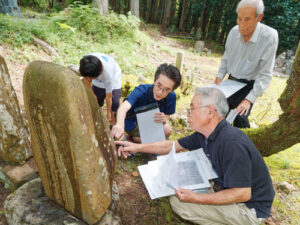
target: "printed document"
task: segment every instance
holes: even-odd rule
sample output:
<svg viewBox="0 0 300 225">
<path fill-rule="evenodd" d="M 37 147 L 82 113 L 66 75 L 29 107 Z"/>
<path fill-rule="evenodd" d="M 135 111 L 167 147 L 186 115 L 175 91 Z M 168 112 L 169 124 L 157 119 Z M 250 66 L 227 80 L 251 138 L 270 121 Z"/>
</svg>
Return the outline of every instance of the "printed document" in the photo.
<svg viewBox="0 0 300 225">
<path fill-rule="evenodd" d="M 152 199 L 173 195 L 175 194 L 175 190 L 181 187 L 185 189 L 189 189 L 194 190 L 205 192 L 210 188 L 209 180 L 212 179 L 217 178 L 217 175 L 213 169 L 211 164 L 209 160 L 206 156 L 202 149 L 200 149 L 188 152 L 176 153 L 174 144 L 173 142 L 173 147 L 169 154 L 164 156 L 159 156 L 156 160 L 148 162 L 148 164 L 139 166 L 138 169 L 141 176 L 151 198 Z"/>
</svg>

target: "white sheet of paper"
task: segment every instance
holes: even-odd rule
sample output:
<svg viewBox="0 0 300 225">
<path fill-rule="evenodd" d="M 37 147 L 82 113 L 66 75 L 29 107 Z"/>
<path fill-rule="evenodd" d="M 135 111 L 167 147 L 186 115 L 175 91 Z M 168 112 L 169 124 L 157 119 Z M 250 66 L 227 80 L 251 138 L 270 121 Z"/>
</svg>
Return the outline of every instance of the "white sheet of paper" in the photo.
<svg viewBox="0 0 300 225">
<path fill-rule="evenodd" d="M 242 83 L 237 81 L 226 79 L 228 80 L 223 81 L 218 85 L 215 84 L 211 84 L 205 87 L 209 87 L 216 88 L 222 91 L 227 99 L 229 97 L 232 95 L 245 86 L 246 86 L 246 83 Z"/>
<path fill-rule="evenodd" d="M 156 123 L 154 120 L 154 115 L 159 112 L 159 108 L 154 108 L 156 109 L 149 110 L 145 112 L 139 113 L 136 114 L 138 123 L 141 140 L 142 143 L 151 143 L 165 140 L 165 136 L 164 132 L 163 125 L 162 123 Z"/>
<path fill-rule="evenodd" d="M 178 186 L 187 189 L 196 190 L 202 190 L 205 192 L 210 186 L 208 179 L 212 179 L 217 177 L 216 173 L 213 170 L 209 160 L 207 158 L 202 149 L 197 150 L 189 152 L 184 152 L 175 154 L 175 148 L 167 155 L 163 156 L 159 156 L 157 160 L 151 161 L 146 165 L 139 166 L 138 169 L 141 176 L 151 198 L 152 199 L 163 197 L 175 194 L 175 190 Z"/>
</svg>

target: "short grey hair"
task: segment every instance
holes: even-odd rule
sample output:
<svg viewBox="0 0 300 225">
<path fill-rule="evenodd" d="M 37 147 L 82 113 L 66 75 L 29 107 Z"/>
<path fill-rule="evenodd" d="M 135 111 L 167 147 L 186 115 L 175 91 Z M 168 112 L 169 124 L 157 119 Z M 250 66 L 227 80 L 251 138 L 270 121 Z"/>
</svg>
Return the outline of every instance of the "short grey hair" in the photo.
<svg viewBox="0 0 300 225">
<path fill-rule="evenodd" d="M 201 87 L 202 88 L 199 87 L 195 89 L 195 96 L 198 96 L 199 94 L 199 103 L 203 105 L 213 105 L 215 108 L 220 118 L 226 116 L 229 110 L 229 108 L 227 100 L 223 92 L 215 88 Z"/>
<path fill-rule="evenodd" d="M 238 4 L 236 11 L 238 14 L 238 10 L 241 8 L 248 7 L 250 7 L 248 6 L 256 8 L 256 17 L 257 17 L 262 14 L 263 14 L 264 10 L 264 5 L 263 0 L 241 0 Z"/>
</svg>

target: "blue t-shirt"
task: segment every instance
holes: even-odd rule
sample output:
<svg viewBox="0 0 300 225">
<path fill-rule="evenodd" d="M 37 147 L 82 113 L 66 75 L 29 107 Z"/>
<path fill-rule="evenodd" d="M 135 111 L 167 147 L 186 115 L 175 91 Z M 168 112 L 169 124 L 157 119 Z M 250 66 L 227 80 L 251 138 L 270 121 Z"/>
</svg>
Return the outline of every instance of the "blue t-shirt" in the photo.
<svg viewBox="0 0 300 225">
<path fill-rule="evenodd" d="M 134 114 L 134 109 L 143 106 L 153 103 L 158 103 L 160 111 L 160 112 L 164 112 L 166 115 L 170 115 L 175 113 L 176 103 L 176 96 L 175 92 L 170 92 L 172 93 L 168 94 L 166 98 L 159 101 L 156 101 L 153 97 L 153 91 L 151 90 L 149 96 L 149 88 L 153 88 L 153 84 L 146 84 L 144 85 L 140 85 L 134 89 L 131 93 L 126 99 L 131 105 L 131 109 L 127 112 L 128 116 L 130 114 Z M 137 120 L 135 116 L 131 116 L 133 117 L 127 118 L 125 120 L 125 131 L 129 131 L 133 130 L 136 126 L 137 122 Z"/>
<path fill-rule="evenodd" d="M 213 167 L 217 173 L 219 177 L 214 180 L 215 184 L 222 189 L 247 187 L 251 187 L 251 199 L 245 203 L 248 208 L 255 208 L 258 218 L 266 218 L 270 216 L 270 212 L 275 193 L 272 184 L 268 169 L 260 153 L 249 138 L 241 131 L 237 128 L 231 126 L 226 120 L 222 120 L 207 140 L 201 133 L 196 132 L 189 136 L 178 140 L 179 144 L 184 148 L 191 150 L 202 148 L 211 162 Z"/>
</svg>

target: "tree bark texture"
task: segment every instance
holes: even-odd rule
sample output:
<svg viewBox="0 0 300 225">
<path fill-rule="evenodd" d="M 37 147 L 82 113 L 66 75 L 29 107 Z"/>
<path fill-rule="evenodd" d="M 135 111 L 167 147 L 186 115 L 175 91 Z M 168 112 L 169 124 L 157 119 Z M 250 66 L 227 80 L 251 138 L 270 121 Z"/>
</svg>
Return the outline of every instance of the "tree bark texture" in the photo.
<svg viewBox="0 0 300 225">
<path fill-rule="evenodd" d="M 245 129 L 246 134 L 250 137 L 256 146 L 263 156 L 268 156 L 281 151 L 298 143 L 300 143 L 300 41 L 298 47 L 293 65 L 292 73 L 287 81 L 287 85 L 279 100 L 278 100 L 283 111 L 278 120 L 272 124 L 267 126 L 262 127 L 257 129 Z"/>
<path fill-rule="evenodd" d="M 163 23 L 161 24 L 165 27 L 168 27 L 170 25 L 171 19 L 172 4 L 172 0 L 166 0 L 165 3 L 165 9 L 163 15 L 164 15 L 163 19 Z"/>
<path fill-rule="evenodd" d="M 93 0 L 93 7 L 98 8 L 99 14 L 102 15 L 102 16 L 107 14 L 108 12 L 108 0 Z"/>
<path fill-rule="evenodd" d="M 185 31 L 186 27 L 187 14 L 189 2 L 187 0 L 183 0 L 182 9 L 180 21 L 179 28 L 180 31 Z"/>
<path fill-rule="evenodd" d="M 139 0 L 130 0 L 130 10 L 134 16 L 138 17 L 139 19 Z"/>
</svg>

